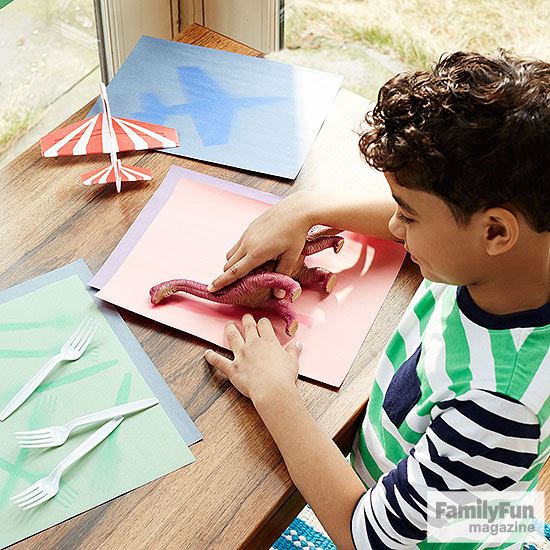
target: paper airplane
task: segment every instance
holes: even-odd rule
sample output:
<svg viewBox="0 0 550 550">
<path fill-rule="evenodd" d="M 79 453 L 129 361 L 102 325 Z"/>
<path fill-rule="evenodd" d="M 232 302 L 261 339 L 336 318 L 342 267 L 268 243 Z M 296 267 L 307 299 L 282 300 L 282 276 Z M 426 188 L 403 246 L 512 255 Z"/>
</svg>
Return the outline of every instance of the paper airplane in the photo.
<svg viewBox="0 0 550 550">
<path fill-rule="evenodd" d="M 106 88 L 102 82 L 100 88 L 104 112 L 87 118 L 81 121 L 51 133 L 40 139 L 42 157 L 48 157 L 99 154 L 110 154 L 111 164 L 81 175 L 82 182 L 87 185 L 106 183 L 115 183 L 117 192 L 120 192 L 122 181 L 143 181 L 152 179 L 152 172 L 148 169 L 122 165 L 115 154 L 118 152 L 176 147 L 180 145 L 176 129 L 154 124 L 111 116 Z"/>
</svg>

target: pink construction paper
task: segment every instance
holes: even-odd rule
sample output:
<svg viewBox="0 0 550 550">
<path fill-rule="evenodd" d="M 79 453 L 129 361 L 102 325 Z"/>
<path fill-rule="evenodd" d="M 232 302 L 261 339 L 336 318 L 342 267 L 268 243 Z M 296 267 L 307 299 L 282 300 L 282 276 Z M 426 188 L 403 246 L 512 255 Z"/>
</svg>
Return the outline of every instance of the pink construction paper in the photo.
<svg viewBox="0 0 550 550">
<path fill-rule="evenodd" d="M 137 243 L 152 221 L 167 202 L 181 177 L 188 178 L 217 188 L 226 190 L 271 204 L 278 202 L 282 197 L 277 195 L 190 170 L 176 165 L 171 165 L 167 175 L 129 229 L 103 265 L 89 283 L 92 288 L 101 289 L 117 270 Z"/>
<path fill-rule="evenodd" d="M 208 283 L 220 273 L 225 260 L 225 254 L 238 239 L 248 224 L 271 205 L 265 202 L 182 177 L 175 186 L 169 198 L 117 270 L 98 293 L 97 297 L 175 328 L 190 333 L 223 347 L 229 347 L 223 333 L 227 320 L 239 320 L 247 310 L 257 318 L 267 316 L 272 320 L 280 342 L 286 345 L 290 340 L 284 332 L 284 322 L 274 315 L 256 310 L 212 302 L 181 293 L 156 306 L 149 302 L 149 289 L 160 282 L 175 278 L 186 278 Z M 306 259 L 307 264 L 326 267 L 338 275 L 334 291 L 328 296 L 317 286 L 305 287 L 301 297 L 293 304 L 300 325 L 295 337 L 304 345 L 300 361 L 300 375 L 336 387 L 341 385 L 401 266 L 405 253 L 402 245 L 344 231 L 345 243 L 339 255 L 328 249 Z"/>
</svg>

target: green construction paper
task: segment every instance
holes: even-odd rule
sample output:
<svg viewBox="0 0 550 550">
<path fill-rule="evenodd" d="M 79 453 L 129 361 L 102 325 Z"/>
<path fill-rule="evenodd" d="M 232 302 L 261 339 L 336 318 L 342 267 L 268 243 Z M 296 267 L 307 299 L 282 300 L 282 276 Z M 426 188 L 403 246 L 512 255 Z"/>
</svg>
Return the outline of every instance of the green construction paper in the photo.
<svg viewBox="0 0 550 550">
<path fill-rule="evenodd" d="M 100 321 L 101 325 L 86 351 L 78 361 L 60 363 L 28 399 L 0 425 L 0 548 L 7 546 L 120 495 L 194 461 L 194 457 L 160 405 L 127 416 L 113 433 L 88 454 L 70 467 L 63 475 L 58 495 L 45 503 L 25 512 L 8 499 L 49 473 L 57 464 L 103 423 L 79 428 L 73 432 L 66 443 L 60 447 L 44 449 L 19 449 L 13 432 L 64 424 L 73 418 L 131 401 L 154 397 L 150 389 L 78 277 L 73 275 L 0 305 L 0 410 L 50 357 L 56 354 L 85 316 L 89 315 Z"/>
</svg>

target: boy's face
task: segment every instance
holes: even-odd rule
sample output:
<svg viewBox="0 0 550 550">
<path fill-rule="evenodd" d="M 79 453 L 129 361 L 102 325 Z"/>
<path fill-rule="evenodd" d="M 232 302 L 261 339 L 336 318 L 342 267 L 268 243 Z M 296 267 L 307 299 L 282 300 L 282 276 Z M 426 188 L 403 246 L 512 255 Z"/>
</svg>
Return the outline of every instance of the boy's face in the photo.
<svg viewBox="0 0 550 550">
<path fill-rule="evenodd" d="M 403 241 L 414 262 L 418 264 L 423 276 L 428 280 L 456 285 L 466 285 L 476 283 L 482 275 L 481 270 L 484 262 L 483 233 L 479 217 L 475 214 L 467 225 L 457 223 L 446 203 L 441 199 L 433 194 L 400 186 L 392 173 L 385 173 L 396 204 L 396 210 L 389 222 L 389 229 L 398 239 Z"/>
</svg>

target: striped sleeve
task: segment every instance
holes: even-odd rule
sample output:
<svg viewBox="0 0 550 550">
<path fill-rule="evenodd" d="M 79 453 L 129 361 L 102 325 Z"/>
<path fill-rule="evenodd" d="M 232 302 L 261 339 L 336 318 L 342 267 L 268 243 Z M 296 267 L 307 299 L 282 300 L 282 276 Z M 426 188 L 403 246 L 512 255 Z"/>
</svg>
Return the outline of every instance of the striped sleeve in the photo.
<svg viewBox="0 0 550 550">
<path fill-rule="evenodd" d="M 397 467 L 385 475 L 359 499 L 352 516 L 351 526 L 354 543 L 357 550 L 370 549 L 380 550 L 411 548 L 426 538 L 427 528 L 426 500 L 428 490 L 503 490 L 517 483 L 523 476 L 537 457 L 540 429 L 537 418 L 530 409 L 508 396 L 483 390 L 471 390 L 460 397 L 439 403 L 432 410 L 432 420 L 426 432 L 407 457 L 398 462 Z"/>
</svg>

